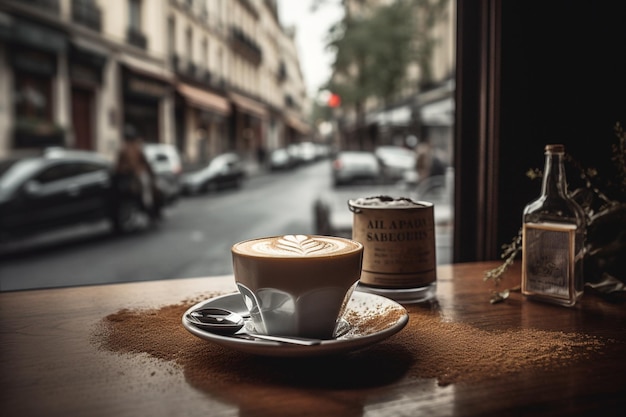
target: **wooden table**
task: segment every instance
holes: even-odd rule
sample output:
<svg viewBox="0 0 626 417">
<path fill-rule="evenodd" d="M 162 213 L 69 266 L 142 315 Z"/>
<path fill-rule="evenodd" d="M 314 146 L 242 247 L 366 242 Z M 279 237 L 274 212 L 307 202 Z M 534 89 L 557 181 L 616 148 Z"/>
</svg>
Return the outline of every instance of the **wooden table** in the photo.
<svg viewBox="0 0 626 417">
<path fill-rule="evenodd" d="M 233 363 L 232 378 L 198 381 L 192 366 L 155 358 L 146 353 L 122 353 L 103 349 L 93 332 L 103 318 L 122 309 L 150 310 L 215 293 L 234 291 L 231 276 L 0 293 L 0 414 L 4 416 L 245 416 L 259 415 L 374 416 L 415 415 L 452 416 L 554 415 L 623 415 L 626 408 L 626 306 L 622 300 L 609 300 L 587 293 L 579 305 L 570 309 L 527 301 L 516 292 L 505 302 L 493 305 L 489 301 L 492 285 L 482 281 L 483 272 L 497 264 L 491 262 L 443 266 L 438 269 L 438 289 L 436 302 L 418 306 L 407 306 L 411 322 L 417 323 L 433 311 L 443 324 L 474 332 L 479 337 L 506 339 L 507 332 L 539 332 L 548 338 L 571 334 L 599 341 L 587 356 L 562 363 L 525 367 L 507 372 L 507 350 L 518 346 L 502 344 L 502 354 L 487 359 L 502 366 L 503 373 L 466 380 L 445 380 L 445 375 L 420 376 L 420 352 L 429 352 L 424 340 L 407 340 L 407 329 L 376 345 L 336 358 L 317 358 L 312 367 L 300 364 L 314 359 L 287 359 L 258 357 L 237 352 L 222 352 L 227 363 L 218 369 L 223 377 Z M 196 338 L 183 330 L 176 339 L 198 344 L 199 349 L 215 349 L 210 343 Z M 507 272 L 507 286 L 519 281 L 519 266 Z M 468 362 L 486 360 L 473 352 L 466 358 Z M 267 370 L 268 376 L 257 382 L 254 376 L 260 370 Z M 529 345 L 527 361 L 539 352 Z M 464 352 L 452 337 L 449 347 Z M 319 376 L 329 374 L 328 382 Z M 203 371 L 212 372 L 208 364 Z"/>
</svg>

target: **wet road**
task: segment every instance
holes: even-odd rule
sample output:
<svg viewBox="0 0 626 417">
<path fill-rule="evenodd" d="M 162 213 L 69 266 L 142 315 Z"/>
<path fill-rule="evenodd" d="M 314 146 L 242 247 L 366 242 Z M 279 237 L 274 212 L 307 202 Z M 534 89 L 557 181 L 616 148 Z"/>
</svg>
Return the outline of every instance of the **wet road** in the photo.
<svg viewBox="0 0 626 417">
<path fill-rule="evenodd" d="M 319 195 L 334 194 L 338 202 L 348 201 L 345 192 L 352 193 L 351 189 L 333 190 L 328 159 L 287 172 L 263 174 L 249 178 L 240 189 L 183 198 L 165 213 L 165 220 L 157 227 L 122 236 L 111 235 L 108 224 L 69 231 L 70 240 L 60 241 L 58 234 L 37 240 L 18 251 L 0 255 L 0 291 L 182 278 L 232 274 L 230 247 L 239 240 L 272 235 L 314 233 L 313 203 Z M 451 228 L 445 228 L 437 232 L 437 260 L 441 265 L 451 261 Z M 345 209 L 349 228 L 352 216 L 343 202 L 340 207 L 335 206 L 333 210 Z M 364 192 L 376 190 L 367 186 Z M 445 213 L 451 207 L 441 206 Z"/>
<path fill-rule="evenodd" d="M 0 261 L 0 291 L 35 288 L 98 284 L 105 283 L 168 279 L 227 274 L 232 272 L 230 246 L 239 240 L 268 235 L 306 233 L 313 233 L 312 205 L 316 196 L 331 185 L 329 161 L 321 161 L 289 172 L 266 174 L 251 178 L 245 183 L 242 189 L 184 198 L 167 211 L 165 220 L 158 227 L 123 236 L 111 236 L 105 223 L 100 227 L 71 231 L 72 241 L 60 244 L 57 235 L 47 239 L 53 244 L 29 246 L 19 251 L 3 255 Z"/>
</svg>

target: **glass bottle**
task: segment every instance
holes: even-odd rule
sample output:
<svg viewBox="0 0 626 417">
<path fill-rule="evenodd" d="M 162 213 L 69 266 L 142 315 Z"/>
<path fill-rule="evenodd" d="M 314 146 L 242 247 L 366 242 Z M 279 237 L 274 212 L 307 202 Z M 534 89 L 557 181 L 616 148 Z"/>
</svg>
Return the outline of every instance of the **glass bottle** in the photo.
<svg viewBox="0 0 626 417">
<path fill-rule="evenodd" d="M 540 197 L 527 205 L 523 211 L 522 270 L 522 293 L 529 298 L 565 306 L 574 306 L 583 294 L 583 263 L 585 228 L 585 215 L 581 207 L 568 195 L 564 161 L 565 150 L 562 144 L 552 144 L 545 147 L 545 164 Z"/>
</svg>

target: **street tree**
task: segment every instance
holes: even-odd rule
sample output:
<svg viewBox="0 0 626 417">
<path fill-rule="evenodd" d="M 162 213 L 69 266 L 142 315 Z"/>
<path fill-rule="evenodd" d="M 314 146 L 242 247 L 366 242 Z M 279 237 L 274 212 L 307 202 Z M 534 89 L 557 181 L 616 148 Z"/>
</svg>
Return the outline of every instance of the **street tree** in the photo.
<svg viewBox="0 0 626 417">
<path fill-rule="evenodd" d="M 364 16 L 351 16 L 348 12 L 343 21 L 330 28 L 327 46 L 335 51 L 335 60 L 333 66 L 333 74 L 326 87 L 340 95 L 344 108 L 351 107 L 355 111 L 357 128 L 364 127 L 365 103 L 368 98 L 375 97 L 385 105 L 392 101 L 407 83 L 407 68 L 412 63 L 417 63 L 420 70 L 420 84 L 427 85 L 432 79 L 431 62 L 433 49 L 436 43 L 430 33 L 433 26 L 443 14 L 447 0 L 398 0 L 388 5 L 378 7 L 371 13 Z"/>
</svg>

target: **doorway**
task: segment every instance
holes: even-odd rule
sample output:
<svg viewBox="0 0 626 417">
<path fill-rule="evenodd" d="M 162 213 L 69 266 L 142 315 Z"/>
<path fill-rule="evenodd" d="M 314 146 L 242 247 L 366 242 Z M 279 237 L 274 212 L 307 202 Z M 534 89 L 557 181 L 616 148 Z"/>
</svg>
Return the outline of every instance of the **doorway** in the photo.
<svg viewBox="0 0 626 417">
<path fill-rule="evenodd" d="M 78 87 L 72 87 L 71 97 L 72 111 L 72 124 L 74 132 L 74 148 L 84 150 L 94 150 L 93 137 L 93 110 L 94 94 L 92 90 Z"/>
</svg>

